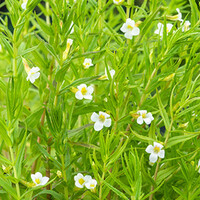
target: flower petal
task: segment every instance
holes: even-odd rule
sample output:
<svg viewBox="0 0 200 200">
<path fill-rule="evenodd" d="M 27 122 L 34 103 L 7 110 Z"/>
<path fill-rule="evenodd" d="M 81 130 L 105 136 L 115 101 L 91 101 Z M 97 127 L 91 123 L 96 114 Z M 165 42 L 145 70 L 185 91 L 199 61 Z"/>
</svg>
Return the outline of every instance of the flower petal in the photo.
<svg viewBox="0 0 200 200">
<path fill-rule="evenodd" d="M 42 176 L 41 183 L 39 184 L 44 185 L 49 181 L 49 177 L 45 177 L 47 176 L 43 177 Z"/>
<path fill-rule="evenodd" d="M 140 115 L 148 113 L 147 112 L 147 110 L 141 110 L 137 111 L 137 114 L 141 114 Z"/>
<path fill-rule="evenodd" d="M 140 31 L 141 30 L 137 27 L 134 27 L 132 31 L 132 35 L 136 36 L 139 35 Z"/>
<path fill-rule="evenodd" d="M 120 29 L 121 31 L 125 33 L 126 31 L 127 33 L 127 27 L 125 22 Z"/>
<path fill-rule="evenodd" d="M 31 76 L 35 79 L 39 78 L 40 74 L 40 72 L 37 72 Z"/>
<path fill-rule="evenodd" d="M 31 83 L 34 83 L 35 82 L 35 78 L 32 76 L 30 76 L 29 79 Z"/>
<path fill-rule="evenodd" d="M 155 163 L 157 161 L 158 157 L 158 155 L 153 153 L 151 153 L 149 159 L 150 162 Z"/>
<path fill-rule="evenodd" d="M 98 121 L 99 117 L 99 115 L 98 114 L 94 112 L 91 116 L 91 121 L 95 122 Z"/>
<path fill-rule="evenodd" d="M 80 100 L 84 99 L 83 98 L 83 96 L 81 92 L 81 91 L 77 91 L 75 95 L 76 98 Z"/>
<path fill-rule="evenodd" d="M 88 93 L 92 94 L 94 90 L 93 86 L 91 86 L 87 87 L 87 89 Z"/>
<path fill-rule="evenodd" d="M 101 123 L 102 122 L 96 121 L 94 125 L 94 129 L 95 131 L 99 131 L 103 128 L 103 124 Z"/>
<path fill-rule="evenodd" d="M 149 118 L 143 118 L 143 119 L 147 125 L 151 124 L 151 119 Z"/>
<path fill-rule="evenodd" d="M 76 181 L 75 184 L 75 186 L 79 188 L 83 188 L 84 187 L 84 183 L 82 186 L 79 182 L 80 181 Z"/>
<path fill-rule="evenodd" d="M 82 84 L 76 87 L 80 90 L 84 87 L 87 88 L 87 85 L 86 84 Z"/>
<path fill-rule="evenodd" d="M 111 119 L 105 119 L 105 121 L 103 125 L 106 127 L 110 127 L 111 125 Z"/>
<path fill-rule="evenodd" d="M 92 100 L 93 97 L 91 96 L 93 95 L 87 94 L 83 96 L 86 100 L 87 99 Z"/>
<path fill-rule="evenodd" d="M 163 145 L 159 143 L 155 142 L 154 143 L 154 148 L 156 146 L 160 148 L 161 150 L 163 147 Z"/>
<path fill-rule="evenodd" d="M 137 123 L 141 125 L 142 123 L 143 125 L 143 120 L 142 116 L 139 116 L 137 119 Z"/>
<path fill-rule="evenodd" d="M 132 32 L 129 31 L 124 34 L 125 38 L 130 39 L 134 38 L 133 37 L 133 36 Z"/>
<path fill-rule="evenodd" d="M 160 150 L 160 153 L 159 151 L 158 155 L 160 158 L 164 158 L 165 156 L 165 151 L 164 150 Z"/>
<path fill-rule="evenodd" d="M 152 153 L 154 148 L 152 145 L 148 145 L 145 151 L 148 153 Z"/>
<path fill-rule="evenodd" d="M 86 175 L 84 178 L 84 179 L 86 183 L 90 181 L 91 179 L 92 181 L 92 177 L 90 175 Z"/>
<path fill-rule="evenodd" d="M 146 114 L 146 117 L 151 119 L 151 121 L 155 119 L 154 118 L 150 112 Z"/>
<path fill-rule="evenodd" d="M 38 179 L 42 179 L 42 174 L 40 172 L 36 172 L 35 174 L 35 178 Z"/>
</svg>

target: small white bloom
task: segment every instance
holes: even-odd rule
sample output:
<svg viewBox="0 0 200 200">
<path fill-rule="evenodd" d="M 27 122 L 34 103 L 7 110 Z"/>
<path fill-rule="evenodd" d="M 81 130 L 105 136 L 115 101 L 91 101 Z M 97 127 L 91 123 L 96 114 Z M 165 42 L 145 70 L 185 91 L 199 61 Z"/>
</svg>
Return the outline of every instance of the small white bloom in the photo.
<svg viewBox="0 0 200 200">
<path fill-rule="evenodd" d="M 91 66 L 93 66 L 92 61 L 90 58 L 85 58 L 83 65 L 85 69 L 87 69 Z"/>
<path fill-rule="evenodd" d="M 71 39 L 67 39 L 67 46 L 64 52 L 63 53 L 63 60 L 66 60 L 71 46 L 73 44 L 73 40 Z"/>
<path fill-rule="evenodd" d="M 183 21 L 182 17 L 182 13 L 181 13 L 179 8 L 176 9 L 176 10 L 178 13 L 179 14 L 175 16 L 177 16 L 177 20 L 182 21 Z"/>
<path fill-rule="evenodd" d="M 123 0 L 113 0 L 113 3 L 117 5 L 119 5 L 123 3 L 125 1 Z"/>
<path fill-rule="evenodd" d="M 144 121 L 148 126 L 154 119 L 154 118 L 150 112 L 148 114 L 146 110 L 140 110 L 136 113 L 140 115 L 137 119 L 137 123 L 141 125 L 141 123 L 142 125 Z"/>
<path fill-rule="evenodd" d="M 24 10 L 26 10 L 27 2 L 27 0 L 24 0 L 22 4 L 21 3 L 21 8 Z"/>
<path fill-rule="evenodd" d="M 73 44 L 73 40 L 71 39 L 67 39 L 67 46 L 69 46 L 69 47 Z"/>
<path fill-rule="evenodd" d="M 38 67 L 33 67 L 33 69 L 32 67 L 28 73 L 27 80 L 28 81 L 29 79 L 31 83 L 34 83 L 37 78 L 39 78 L 40 74 L 39 70 L 40 72 L 40 68 Z"/>
<path fill-rule="evenodd" d="M 91 119 L 94 123 L 95 121 L 94 127 L 95 131 L 99 131 L 104 127 L 102 126 L 109 127 L 111 126 L 111 119 L 109 117 L 111 116 L 107 114 L 108 113 L 102 112 L 100 110 L 99 114 L 98 114 L 94 112 L 91 117 Z"/>
<path fill-rule="evenodd" d="M 171 16 L 167 16 L 167 19 L 174 21 L 178 21 L 177 20 L 182 22 L 183 21 L 182 17 L 182 13 L 181 13 L 179 8 L 178 8 L 175 10 L 179 13 L 177 15 Z"/>
<path fill-rule="evenodd" d="M 31 178 L 32 180 L 36 185 L 37 186 L 44 185 L 48 182 L 49 178 L 49 177 L 44 176 L 43 178 L 42 175 L 40 172 L 36 172 L 35 174 L 31 174 Z"/>
<path fill-rule="evenodd" d="M 75 177 L 74 175 L 75 186 L 79 188 L 83 188 L 87 182 L 88 182 L 93 179 L 92 178 L 92 177 L 88 175 L 84 176 L 80 173 L 78 173 Z"/>
<path fill-rule="evenodd" d="M 162 38 L 163 36 L 164 29 L 163 31 L 164 28 L 164 25 L 163 24 L 159 22 L 157 26 L 158 27 L 157 31 L 156 29 L 154 33 L 157 34 L 159 34 Z M 168 23 L 166 25 L 166 30 L 167 36 L 168 34 L 171 30 L 173 26 L 172 24 Z"/>
<path fill-rule="evenodd" d="M 124 23 L 120 29 L 121 31 L 125 33 L 125 34 L 124 36 L 128 39 L 132 39 L 134 35 L 135 36 L 139 35 L 140 31 L 140 29 L 135 25 L 135 21 L 130 19 L 129 17 L 127 20 L 126 18 L 126 23 Z"/>
<path fill-rule="evenodd" d="M 191 25 L 190 21 L 186 20 L 188 21 L 184 21 L 186 22 L 184 23 L 182 28 L 182 32 L 185 32 L 189 30 L 191 28 L 189 26 Z M 181 23 L 181 25 L 182 25 L 182 24 Z"/>
<path fill-rule="evenodd" d="M 98 182 L 94 179 L 92 179 L 88 181 L 85 185 L 87 189 L 94 189 L 96 187 L 97 183 Z"/>
<path fill-rule="evenodd" d="M 111 77 L 112 79 L 115 74 L 115 70 L 113 69 L 109 71 Z M 105 74 L 107 80 L 108 78 L 107 69 L 105 67 Z"/>
<path fill-rule="evenodd" d="M 149 144 L 145 151 L 148 153 L 150 153 L 149 161 L 152 163 L 155 163 L 157 161 L 158 157 L 163 158 L 164 158 L 165 154 L 165 150 L 162 150 L 163 146 L 162 144 L 155 142 L 154 141 L 154 146 L 150 145 Z"/>
<path fill-rule="evenodd" d="M 90 100 L 92 99 L 92 95 L 91 94 L 93 93 L 94 89 L 92 86 L 87 87 L 87 86 L 86 84 L 82 84 L 76 88 L 78 88 L 78 90 L 75 94 L 75 97 L 80 100 L 84 99 L 82 98 L 86 99 L 90 99 Z"/>
<path fill-rule="evenodd" d="M 4 51 L 2 49 L 2 45 L 0 43 L 0 52 Z"/>
</svg>

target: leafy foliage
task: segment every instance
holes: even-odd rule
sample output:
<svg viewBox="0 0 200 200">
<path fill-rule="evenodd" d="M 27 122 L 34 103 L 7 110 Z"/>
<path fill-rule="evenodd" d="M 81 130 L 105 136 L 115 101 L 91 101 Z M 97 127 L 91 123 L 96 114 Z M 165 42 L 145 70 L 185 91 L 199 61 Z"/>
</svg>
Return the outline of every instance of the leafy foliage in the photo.
<svg viewBox="0 0 200 200">
<path fill-rule="evenodd" d="M 145 0 L 140 2 L 132 0 L 125 1 L 120 5 L 114 4 L 112 0 L 79 0 L 75 1 L 71 0 L 28 0 L 27 6 L 24 11 L 21 7 L 22 1 L 14 0 L 5 0 L 0 7 L 7 7 L 7 12 L 1 12 L 0 21 L 0 42 L 2 49 L 0 53 L 0 98 L 1 102 L 0 111 L 0 172 L 0 198 L 5 200 L 16 199 L 69 199 L 73 200 L 82 199 L 129 199 L 133 200 L 156 199 L 200 199 L 198 165 L 200 145 L 199 139 L 200 129 L 199 122 L 200 106 L 200 72 L 199 61 L 200 55 L 199 48 L 200 42 L 199 21 L 200 15 L 199 6 L 194 0 L 184 1 Z M 105 127 L 99 132 L 95 131 L 90 118 L 93 112 L 105 111 L 111 116 L 112 124 L 110 128 Z M 149 161 L 148 155 L 145 151 L 146 147 L 156 141 L 162 143 L 166 154 L 165 158 L 152 165 Z M 74 185 L 74 176 L 78 173 L 82 173 L 93 177 L 98 181 L 95 190 L 79 189 Z M 129 17 L 135 21 L 140 30 L 140 34 L 131 40 L 127 40 L 119 29 Z M 76 87 L 83 83 L 94 86 L 93 100 L 79 100 L 75 98 Z M 32 84 L 26 80 L 27 73 L 23 63 L 24 58 L 27 62 L 28 67 L 40 67 L 40 77 Z M 136 122 L 138 110 L 146 110 L 153 114 L 154 119 L 150 125 L 140 125 Z M 50 181 L 46 185 L 34 187 L 30 175 L 38 171 L 49 177 Z M 180 8 L 183 15 L 183 23 L 187 20 L 191 21 L 191 28 L 186 31 L 181 31 L 184 26 L 180 21 L 170 21 L 168 17 L 176 15 L 176 8 Z M 154 34 L 159 21 L 164 25 L 163 37 Z M 91 58 L 94 66 L 84 70 L 83 63 L 85 58 Z M 172 30 L 168 33 L 166 29 L 167 22 L 173 24 Z M 67 39 L 74 39 L 66 54 L 67 45 Z M 113 78 L 109 72 L 111 68 L 115 70 L 115 74 Z M 106 69 L 109 78 L 103 77 Z M 59 170 L 63 175 L 57 175 Z"/>
</svg>

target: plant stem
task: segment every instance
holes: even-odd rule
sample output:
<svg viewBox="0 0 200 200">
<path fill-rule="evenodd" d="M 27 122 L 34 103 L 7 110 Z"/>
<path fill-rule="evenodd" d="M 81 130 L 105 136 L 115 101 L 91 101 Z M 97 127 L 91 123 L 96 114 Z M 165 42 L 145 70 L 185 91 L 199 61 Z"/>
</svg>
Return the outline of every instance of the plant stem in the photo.
<svg viewBox="0 0 200 200">
<path fill-rule="evenodd" d="M 68 187 L 66 186 L 67 180 L 67 178 L 65 170 L 65 155 L 64 153 L 61 157 L 62 167 L 62 172 L 65 183 L 64 189 L 65 199 L 68 200 Z"/>
<path fill-rule="evenodd" d="M 105 176 L 105 166 L 106 166 L 104 161 L 103 172 L 102 177 L 100 183 L 99 195 L 99 199 L 101 200 L 102 198 L 102 184 L 103 186 L 102 181 L 104 180 Z"/>
<path fill-rule="evenodd" d="M 164 144 L 165 147 L 169 138 L 169 135 L 171 131 L 173 122 L 173 119 L 171 119 L 171 123 L 168 132 L 167 130 L 167 134 Z M 159 158 L 157 164 L 156 169 L 154 175 L 154 181 L 156 181 L 159 168 L 159 164 L 161 160 L 161 158 Z M 153 193 L 152 193 L 149 198 L 149 200 L 152 200 L 153 196 Z M 154 188 L 152 185 L 151 189 L 151 193 L 154 189 Z"/>
<path fill-rule="evenodd" d="M 129 18 L 130 12 L 130 6 L 129 8 L 131 1 L 132 0 L 128 0 L 127 2 L 128 6 L 126 10 L 126 17 Z"/>
<path fill-rule="evenodd" d="M 15 165 L 14 163 L 15 163 L 14 155 L 12 147 L 9 147 L 11 159 L 13 168 L 14 176 L 17 181 L 15 185 L 16 185 L 16 188 L 18 200 L 20 200 L 21 196 L 20 198 L 20 190 L 19 185 L 18 178 Z"/>
<path fill-rule="evenodd" d="M 102 5 L 103 1 L 101 0 L 99 0 L 98 3 L 98 10 L 100 17 L 98 25 L 98 29 L 99 35 L 98 44 L 101 50 L 101 34 L 103 26 L 103 15 L 101 13 Z M 100 64 L 99 61 L 95 66 L 95 75 L 96 77 L 99 73 L 99 70 Z M 96 84 L 94 89 L 95 97 L 95 102 L 97 99 L 97 95 L 98 87 Z"/>
</svg>

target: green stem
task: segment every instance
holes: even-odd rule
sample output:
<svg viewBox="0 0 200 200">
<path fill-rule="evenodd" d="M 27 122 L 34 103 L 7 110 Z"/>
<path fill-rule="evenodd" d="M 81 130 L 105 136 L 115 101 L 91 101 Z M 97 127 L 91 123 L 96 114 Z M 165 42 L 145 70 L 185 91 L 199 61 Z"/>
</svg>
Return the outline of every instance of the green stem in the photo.
<svg viewBox="0 0 200 200">
<path fill-rule="evenodd" d="M 131 0 L 128 0 L 127 2 L 128 6 L 126 12 L 126 17 L 129 18 L 130 12 L 130 7 L 129 7 L 131 3 Z"/>
<path fill-rule="evenodd" d="M 166 136 L 167 134 L 164 144 L 165 147 L 167 143 L 169 138 L 169 135 L 171 131 L 173 123 L 173 119 L 171 119 L 171 123 L 169 129 L 169 131 L 168 129 Z M 159 158 L 157 164 L 156 169 L 154 175 L 154 181 L 156 181 L 159 168 L 159 163 L 161 162 L 161 158 Z M 153 193 L 152 193 L 149 198 L 149 200 L 152 200 L 153 198 Z M 151 189 L 151 193 L 154 189 L 154 188 L 152 185 Z"/>
<path fill-rule="evenodd" d="M 105 177 L 105 170 L 106 166 L 104 161 L 103 172 L 102 177 L 100 183 L 99 195 L 99 199 L 101 200 L 102 198 L 102 188 L 103 184 L 102 183 Z"/>
<path fill-rule="evenodd" d="M 68 188 L 66 184 L 67 182 L 67 178 L 65 170 L 65 154 L 63 154 L 61 158 L 62 166 L 62 172 L 65 183 L 64 188 L 65 199 L 68 200 Z"/>
<path fill-rule="evenodd" d="M 20 200 L 21 196 L 20 198 L 20 190 L 19 185 L 18 178 L 15 165 L 14 163 L 15 163 L 13 150 L 12 147 L 9 147 L 11 159 L 14 173 L 14 176 L 17 181 L 15 185 L 16 185 L 16 188 L 18 200 Z"/>
</svg>

